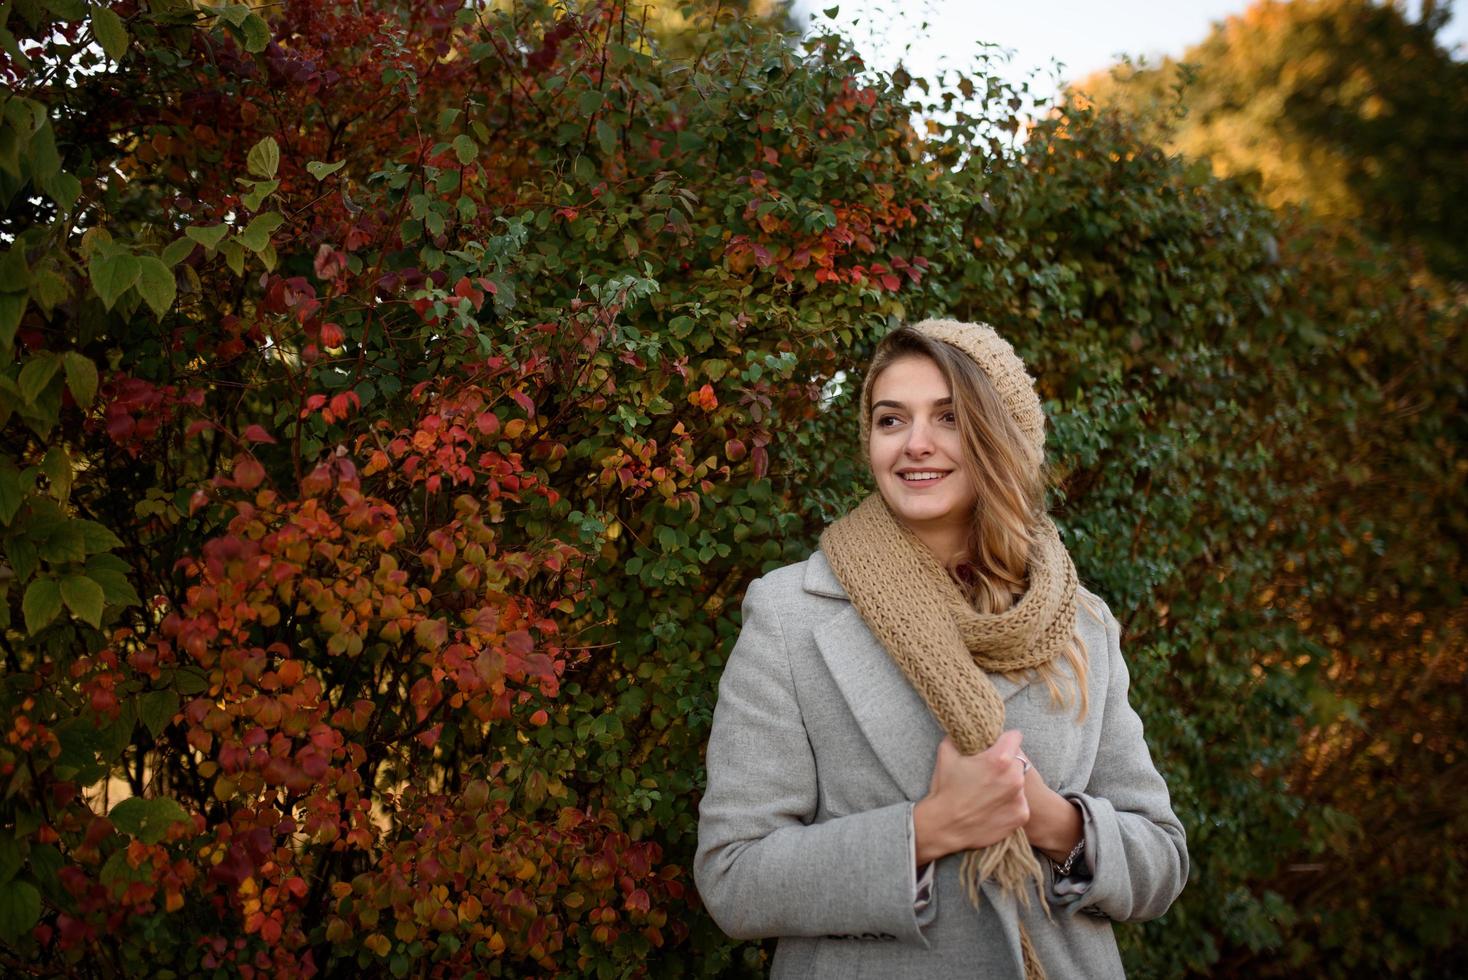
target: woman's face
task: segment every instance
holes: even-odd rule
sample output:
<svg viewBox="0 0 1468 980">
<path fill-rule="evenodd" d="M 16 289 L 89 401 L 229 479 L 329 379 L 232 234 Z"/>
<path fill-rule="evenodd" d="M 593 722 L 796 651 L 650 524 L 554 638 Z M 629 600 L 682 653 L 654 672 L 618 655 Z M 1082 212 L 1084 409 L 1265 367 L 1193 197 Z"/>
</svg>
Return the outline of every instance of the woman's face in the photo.
<svg viewBox="0 0 1468 980">
<path fill-rule="evenodd" d="M 871 393 L 872 415 L 868 450 L 877 488 L 895 515 L 944 561 L 961 549 L 973 518 L 978 495 L 962 464 L 962 448 L 948 384 L 936 363 L 924 356 L 915 355 L 898 358 L 877 376 Z"/>
</svg>

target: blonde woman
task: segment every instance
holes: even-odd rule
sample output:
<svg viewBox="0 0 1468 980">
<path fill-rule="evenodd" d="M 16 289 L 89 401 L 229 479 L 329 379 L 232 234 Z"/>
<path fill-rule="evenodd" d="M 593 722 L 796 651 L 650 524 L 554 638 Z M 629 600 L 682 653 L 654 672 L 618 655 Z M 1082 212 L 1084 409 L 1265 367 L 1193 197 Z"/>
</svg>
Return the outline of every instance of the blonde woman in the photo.
<svg viewBox="0 0 1468 980">
<path fill-rule="evenodd" d="M 772 971 L 776 978 L 1122 977 L 1111 923 L 1160 917 L 1181 891 L 1189 869 L 1184 835 L 1129 701 L 1117 621 L 1100 599 L 1078 584 L 1073 564 L 1043 506 L 1044 417 L 1031 380 L 1009 344 L 987 325 L 931 320 L 895 331 L 880 343 L 862 390 L 860 430 L 878 492 L 825 530 L 817 554 L 752 582 L 743 601 L 743 629 L 722 676 L 707 756 L 708 786 L 700 807 L 696 884 L 714 920 L 735 939 L 779 938 Z"/>
</svg>

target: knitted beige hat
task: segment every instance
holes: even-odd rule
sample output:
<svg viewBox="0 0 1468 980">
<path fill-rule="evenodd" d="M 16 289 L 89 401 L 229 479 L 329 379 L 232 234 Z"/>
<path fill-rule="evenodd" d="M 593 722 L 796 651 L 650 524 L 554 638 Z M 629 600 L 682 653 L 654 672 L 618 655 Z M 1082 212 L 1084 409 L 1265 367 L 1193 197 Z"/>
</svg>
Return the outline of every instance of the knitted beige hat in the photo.
<svg viewBox="0 0 1468 980">
<path fill-rule="evenodd" d="M 1011 345 L 988 324 L 939 319 L 927 319 L 911 325 L 912 329 L 929 338 L 945 342 L 964 352 L 984 371 L 1014 420 L 1036 450 L 1043 456 L 1045 433 L 1045 418 L 1032 378 Z M 864 452 L 870 436 L 871 416 L 871 374 L 864 381 L 861 402 L 861 443 Z"/>
</svg>

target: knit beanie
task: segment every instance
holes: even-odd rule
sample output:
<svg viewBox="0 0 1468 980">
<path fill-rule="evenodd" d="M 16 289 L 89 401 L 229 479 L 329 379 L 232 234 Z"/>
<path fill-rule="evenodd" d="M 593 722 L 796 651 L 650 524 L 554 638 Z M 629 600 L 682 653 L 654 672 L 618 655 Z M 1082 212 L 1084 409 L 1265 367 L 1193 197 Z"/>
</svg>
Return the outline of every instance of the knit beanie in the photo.
<svg viewBox="0 0 1468 980">
<path fill-rule="evenodd" d="M 1039 455 L 1043 456 L 1045 433 L 1045 418 L 1032 378 L 1011 345 L 988 324 L 941 319 L 927 319 L 911 325 L 911 329 L 931 339 L 945 342 L 964 352 L 983 370 L 1016 423 Z M 865 453 L 870 438 L 872 377 L 869 373 L 863 384 L 860 418 L 862 448 Z"/>
</svg>

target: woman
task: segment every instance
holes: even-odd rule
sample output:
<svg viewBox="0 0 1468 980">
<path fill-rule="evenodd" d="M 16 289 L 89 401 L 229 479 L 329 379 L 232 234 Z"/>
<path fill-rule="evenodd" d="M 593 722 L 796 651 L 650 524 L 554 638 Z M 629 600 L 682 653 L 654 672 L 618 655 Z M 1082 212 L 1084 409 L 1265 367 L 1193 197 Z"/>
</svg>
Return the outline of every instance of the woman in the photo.
<svg viewBox="0 0 1468 980">
<path fill-rule="evenodd" d="M 742 631 L 723 673 L 707 756 L 708 787 L 701 804 L 695 878 L 705 904 L 719 926 L 735 939 L 778 937 L 774 977 L 1122 977 L 1111 922 L 1150 919 L 1165 913 L 1187 879 L 1186 839 L 1130 707 L 1117 621 L 1101 600 L 1083 588 L 1043 504 L 1043 414 L 1031 380 L 1011 347 L 986 325 L 929 320 L 894 332 L 880 344 L 861 393 L 861 435 L 878 491 L 824 532 L 818 553 L 753 582 L 745 595 Z"/>
</svg>

